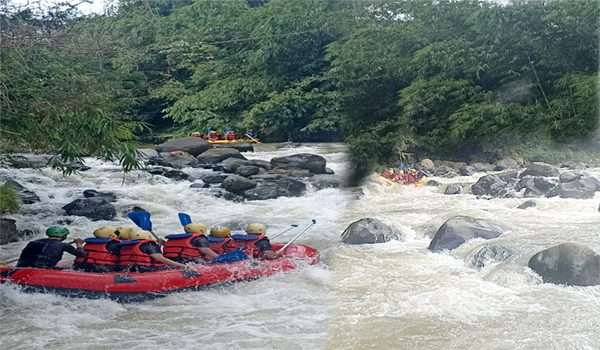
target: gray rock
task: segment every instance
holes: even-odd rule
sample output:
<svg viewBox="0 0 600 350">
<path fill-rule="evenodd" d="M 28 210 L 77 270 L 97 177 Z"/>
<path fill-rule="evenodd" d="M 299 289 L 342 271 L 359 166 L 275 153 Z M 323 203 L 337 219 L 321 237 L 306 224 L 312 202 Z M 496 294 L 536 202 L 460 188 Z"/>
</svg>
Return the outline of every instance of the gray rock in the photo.
<svg viewBox="0 0 600 350">
<path fill-rule="evenodd" d="M 519 209 L 523 209 L 532 208 L 537 206 L 537 203 L 533 200 L 528 200 L 522 203 L 518 206 L 516 207 Z"/>
<path fill-rule="evenodd" d="M 435 169 L 434 174 L 435 176 L 449 178 L 458 176 L 458 174 L 455 169 L 445 165 L 443 165 Z"/>
<path fill-rule="evenodd" d="M 559 177 L 559 181 L 562 183 L 566 183 L 571 182 L 577 180 L 582 177 L 582 176 L 583 175 L 568 171 L 564 171 L 566 172 L 562 172 Z"/>
<path fill-rule="evenodd" d="M 36 169 L 43 168 L 49 166 L 50 161 L 53 157 L 51 155 L 43 154 L 30 154 L 21 153 L 17 154 L 7 154 L 0 156 L 0 163 L 3 163 L 10 167 L 17 168 L 32 168 Z"/>
<path fill-rule="evenodd" d="M 476 238 L 490 239 L 499 237 L 503 232 L 502 228 L 496 225 L 481 219 L 477 219 L 465 216 L 457 216 L 449 219 L 439 228 L 429 246 L 429 249 L 433 251 L 450 250 L 455 249 L 467 241 Z"/>
<path fill-rule="evenodd" d="M 494 170 L 499 171 L 510 169 L 515 169 L 519 168 L 520 164 L 515 160 L 514 159 L 509 157 L 505 157 L 505 158 L 499 160 L 495 163 L 495 167 Z"/>
<path fill-rule="evenodd" d="M 546 249 L 536 254 L 529 260 L 528 265 L 531 269 L 541 276 L 544 282 L 558 284 L 580 286 L 590 286 L 600 284 L 600 256 L 591 249 L 584 246 L 572 243 L 565 243 Z"/>
<path fill-rule="evenodd" d="M 189 177 L 189 175 L 179 170 L 160 167 L 153 167 L 147 169 L 148 172 L 153 175 L 158 175 L 173 179 L 174 180 L 187 180 Z"/>
<path fill-rule="evenodd" d="M 334 176 L 322 174 L 323 175 L 316 175 L 310 178 L 310 180 L 309 180 L 313 187 L 319 190 L 327 188 L 339 188 L 340 186 L 340 182 L 338 178 Z"/>
<path fill-rule="evenodd" d="M 326 168 L 325 170 L 325 174 L 329 175 L 333 175 L 335 174 L 334 170 L 330 168 Z"/>
<path fill-rule="evenodd" d="M 290 168 L 305 169 L 315 174 L 321 174 L 325 173 L 326 169 L 326 160 L 322 156 L 306 153 L 301 153 L 288 156 L 278 157 L 271 159 L 271 163 L 274 168 Z"/>
<path fill-rule="evenodd" d="M 275 183 L 266 182 L 268 183 L 260 183 L 255 187 L 251 189 L 247 190 L 242 193 L 243 197 L 249 200 L 263 200 L 272 199 L 276 198 L 280 196 L 280 187 Z"/>
<path fill-rule="evenodd" d="M 239 176 L 249 177 L 257 174 L 260 172 L 260 168 L 256 166 L 246 165 L 241 165 L 243 166 L 239 166 L 236 170 L 236 174 L 241 175 Z"/>
<path fill-rule="evenodd" d="M 470 176 L 474 174 L 475 172 L 475 170 L 472 166 L 466 165 L 459 168 L 459 174 L 462 176 Z"/>
<path fill-rule="evenodd" d="M 444 194 L 449 195 L 453 195 L 460 194 L 463 192 L 463 188 L 462 185 L 458 184 L 449 184 L 446 188 Z"/>
<path fill-rule="evenodd" d="M 247 161 L 246 165 L 254 166 L 267 170 L 273 169 L 271 164 L 269 161 L 253 159 Z"/>
<path fill-rule="evenodd" d="M 257 183 L 254 181 L 238 175 L 229 175 L 223 182 L 220 186 L 230 192 L 237 194 L 240 194 L 245 191 L 253 188 L 257 186 Z"/>
<path fill-rule="evenodd" d="M 271 170 L 270 169 L 269 173 L 282 175 L 286 176 L 297 177 L 310 177 L 314 175 L 311 171 L 307 169 L 289 168 L 275 168 Z"/>
<path fill-rule="evenodd" d="M 41 201 L 37 194 L 23 186 L 19 183 L 13 180 L 8 179 L 5 184 L 13 188 L 19 197 L 22 204 L 31 204 Z"/>
<path fill-rule="evenodd" d="M 217 184 L 221 183 L 226 179 L 228 175 L 222 174 L 207 174 L 200 177 L 200 178 L 204 183 L 209 184 Z"/>
<path fill-rule="evenodd" d="M 159 154 L 159 157 L 154 157 L 149 159 L 147 163 L 151 165 L 155 165 L 167 167 L 175 168 L 179 169 L 187 167 L 197 167 L 199 164 L 198 160 L 188 153 L 181 151 L 173 152 L 164 152 Z"/>
<path fill-rule="evenodd" d="M 514 254 L 512 250 L 502 246 L 492 245 L 485 245 L 479 248 L 475 254 L 473 254 L 470 260 L 469 265 L 476 268 L 482 268 L 491 263 L 496 263 L 500 262 L 505 261 L 509 258 Z"/>
<path fill-rule="evenodd" d="M 219 163 L 219 164 L 226 173 L 235 173 L 238 167 L 242 166 L 243 165 L 253 165 L 249 161 L 241 159 L 235 158 L 229 158 Z"/>
<path fill-rule="evenodd" d="M 214 148 L 206 151 L 196 157 L 199 162 L 203 164 L 214 164 L 219 163 L 227 159 L 231 158 L 235 158 L 245 160 L 247 159 L 236 149 L 232 148 Z"/>
<path fill-rule="evenodd" d="M 428 180 L 426 184 L 426 186 L 429 186 L 436 187 L 441 185 L 441 183 L 435 180 Z"/>
<path fill-rule="evenodd" d="M 492 164 L 480 162 L 473 162 L 475 163 L 471 163 L 471 167 L 477 172 L 487 172 L 494 171 L 496 166 Z"/>
<path fill-rule="evenodd" d="M 427 159 L 427 158 L 420 161 L 419 164 L 422 169 L 428 171 L 428 172 L 432 172 L 435 170 L 435 166 L 434 162 L 430 159 Z"/>
<path fill-rule="evenodd" d="M 364 218 L 350 224 L 344 231 L 341 236 L 343 242 L 347 244 L 366 244 L 383 243 L 395 239 L 400 239 L 401 235 L 397 230 L 389 226 L 377 219 L 371 218 Z"/>
<path fill-rule="evenodd" d="M 559 172 L 557 168 L 549 164 L 540 162 L 535 162 L 528 165 L 526 169 L 521 173 L 520 177 L 531 176 L 554 177 L 559 177 Z"/>
<path fill-rule="evenodd" d="M 509 183 L 509 184 L 518 182 L 519 180 L 519 172 L 516 170 L 509 170 L 500 173 L 494 174 L 497 176 L 503 181 Z"/>
<path fill-rule="evenodd" d="M 537 177 L 527 176 L 520 179 L 519 183 L 517 185 L 517 189 L 520 190 L 525 189 L 524 195 L 527 197 L 535 197 L 544 196 L 548 194 L 552 190 L 556 187 L 556 182 L 543 177 Z"/>
<path fill-rule="evenodd" d="M 100 197 L 92 198 L 77 199 L 63 207 L 67 215 L 82 216 L 89 218 L 95 221 L 100 220 L 112 220 L 116 215 L 116 209 L 105 199 Z"/>
<path fill-rule="evenodd" d="M 191 184 L 190 187 L 191 188 L 208 188 L 209 186 L 209 184 L 202 181 L 203 180 L 198 180 L 198 181 Z"/>
<path fill-rule="evenodd" d="M 475 195 L 487 195 L 495 197 L 505 197 L 509 191 L 508 190 L 509 184 L 496 175 L 490 174 L 481 177 L 471 188 L 471 192 Z"/>
<path fill-rule="evenodd" d="M 600 185 L 598 182 L 598 180 L 593 177 L 589 176 L 585 176 L 575 181 L 573 181 L 566 183 L 561 183 L 557 186 L 556 190 L 556 194 L 562 198 L 587 199 L 593 198 L 596 191 L 600 190 Z"/>
<path fill-rule="evenodd" d="M 157 146 L 157 150 L 160 152 L 165 152 L 182 151 L 190 154 L 193 156 L 197 156 L 202 153 L 208 150 L 210 146 L 206 141 L 200 138 L 196 137 L 186 137 L 184 138 L 172 139 Z"/>
<path fill-rule="evenodd" d="M 298 180 L 292 178 L 286 177 L 282 177 L 273 181 L 280 187 L 280 196 L 293 197 L 302 196 L 306 190 L 306 184 Z"/>
<path fill-rule="evenodd" d="M 151 158 L 155 158 L 159 157 L 159 153 L 154 149 L 150 148 L 141 148 L 137 150 L 138 155 L 141 160 L 146 161 L 150 160 Z"/>
<path fill-rule="evenodd" d="M 116 196 L 114 193 L 108 192 L 100 192 L 93 189 L 88 189 L 83 191 L 83 196 L 86 198 L 103 198 L 109 202 L 115 202 L 116 200 Z"/>
<path fill-rule="evenodd" d="M 16 221 L 12 219 L 4 218 L 0 218 L 0 244 L 5 244 L 10 242 L 14 242 L 19 240 L 20 236 L 16 226 Z"/>
</svg>

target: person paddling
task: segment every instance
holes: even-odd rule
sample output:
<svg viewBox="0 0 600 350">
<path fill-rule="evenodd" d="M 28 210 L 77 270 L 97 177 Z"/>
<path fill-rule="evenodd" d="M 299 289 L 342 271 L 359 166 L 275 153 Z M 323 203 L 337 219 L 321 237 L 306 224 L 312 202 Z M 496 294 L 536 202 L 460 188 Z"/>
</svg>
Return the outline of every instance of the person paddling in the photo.
<svg viewBox="0 0 600 350">
<path fill-rule="evenodd" d="M 69 244 L 63 242 L 70 233 L 67 228 L 58 226 L 51 226 L 46 231 L 47 238 L 45 238 L 29 242 L 20 255 L 18 262 L 16 267 L 56 268 L 57 263 L 62 259 L 64 251 L 77 257 L 85 257 L 86 254 L 83 248 L 83 240 L 78 238 L 71 242 L 76 244 L 76 248 Z"/>
<path fill-rule="evenodd" d="M 119 251 L 121 247 L 117 228 L 111 227 L 100 227 L 93 232 L 94 238 L 89 238 L 85 239 L 85 244 L 83 248 L 86 253 L 86 257 L 77 257 L 73 265 L 74 269 L 83 270 L 87 272 L 112 272 L 118 270 Z"/>
<path fill-rule="evenodd" d="M 189 266 L 172 260 L 163 256 L 160 245 L 152 235 L 148 232 L 139 230 L 132 232 L 130 238 L 132 241 L 123 243 L 120 252 L 119 265 L 124 269 L 135 272 L 144 272 L 160 270 L 170 266 L 188 269 Z"/>
<path fill-rule="evenodd" d="M 255 257 L 267 259 L 276 259 L 282 256 L 282 252 L 275 252 L 273 249 L 269 240 L 266 236 L 266 226 L 263 224 L 257 223 L 253 223 L 246 226 L 245 232 L 250 235 L 256 235 L 257 239 L 254 245 L 258 250 L 253 254 Z"/>
<path fill-rule="evenodd" d="M 211 249 L 209 240 L 205 235 L 208 229 L 206 225 L 195 223 L 191 223 L 184 226 L 186 234 L 182 235 L 173 235 L 166 237 L 168 238 L 163 247 L 165 257 L 181 263 L 194 262 L 198 262 L 202 260 L 211 260 L 219 255 Z"/>
</svg>

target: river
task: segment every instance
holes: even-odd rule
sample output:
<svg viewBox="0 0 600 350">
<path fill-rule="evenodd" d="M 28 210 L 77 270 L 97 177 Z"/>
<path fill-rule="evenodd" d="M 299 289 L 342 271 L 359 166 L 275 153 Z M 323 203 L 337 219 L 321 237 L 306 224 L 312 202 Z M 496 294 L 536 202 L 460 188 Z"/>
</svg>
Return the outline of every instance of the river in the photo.
<svg viewBox="0 0 600 350">
<path fill-rule="evenodd" d="M 318 224 L 300 240 L 320 250 L 322 263 L 272 277 L 194 292 L 178 293 L 143 303 L 123 304 L 108 300 L 66 299 L 55 295 L 25 294 L 12 287 L 0 285 L 0 344 L 6 349 L 256 349 L 600 349 L 600 287 L 563 287 L 540 284 L 538 278 L 526 268 L 528 258 L 542 248 L 564 241 L 577 241 L 600 252 L 600 216 L 597 210 L 599 194 L 592 200 L 538 199 L 538 207 L 525 210 L 515 209 L 521 199 L 479 200 L 470 195 L 446 196 L 433 187 L 391 187 L 369 180 L 359 189 L 339 189 L 311 190 L 303 197 L 239 203 L 214 198 L 202 190 L 189 189 L 189 181 L 176 181 L 140 172 L 123 175 L 115 164 L 89 159 L 92 170 L 67 177 L 54 170 L 11 169 L 9 173 L 39 195 L 43 201 L 27 207 L 24 213 L 15 217 L 20 228 L 41 229 L 60 220 L 72 220 L 68 226 L 79 237 L 86 237 L 94 228 L 109 222 L 93 222 L 83 217 L 63 217 L 60 207 L 80 196 L 82 190 L 90 188 L 116 193 L 119 224 L 129 224 L 122 215 L 135 204 L 152 212 L 155 231 L 163 235 L 179 231 L 176 212 L 189 212 L 195 221 L 208 223 L 261 221 L 269 224 L 269 232 L 276 233 L 293 224 L 305 225 L 315 218 Z M 507 233 L 494 241 L 519 252 L 507 261 L 476 270 L 465 262 L 484 241 L 472 241 L 449 253 L 432 253 L 427 250 L 431 235 L 449 217 L 458 214 L 490 219 L 506 227 Z M 369 246 L 347 246 L 340 243 L 339 235 L 351 221 L 367 216 L 375 217 L 398 228 L 403 233 L 402 240 Z M 322 154 L 336 173 L 343 176 L 347 163 L 344 146 L 335 144 L 313 144 L 293 148 L 266 144 L 248 157 L 267 160 L 273 157 L 302 152 Z M 0 246 L 0 258 L 17 255 L 25 242 Z M 476 175 L 451 181 L 475 182 Z M 185 169 L 195 175 L 206 170 Z M 291 231 L 282 240 L 293 237 Z"/>
</svg>

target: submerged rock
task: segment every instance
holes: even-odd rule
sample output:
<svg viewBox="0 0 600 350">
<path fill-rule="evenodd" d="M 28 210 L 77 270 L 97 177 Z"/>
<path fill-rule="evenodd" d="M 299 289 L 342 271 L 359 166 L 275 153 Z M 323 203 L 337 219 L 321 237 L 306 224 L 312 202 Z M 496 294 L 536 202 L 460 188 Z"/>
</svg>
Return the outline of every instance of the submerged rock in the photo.
<svg viewBox="0 0 600 350">
<path fill-rule="evenodd" d="M 366 244 L 383 243 L 395 239 L 400 239 L 401 235 L 400 232 L 377 219 L 371 218 L 364 218 L 350 224 L 344 231 L 341 236 L 343 242 L 347 244 Z"/>
<path fill-rule="evenodd" d="M 504 233 L 500 226 L 493 224 L 481 219 L 477 219 L 465 216 L 456 216 L 449 219 L 439 228 L 429 246 L 429 249 L 433 251 L 450 250 L 455 249 L 467 241 L 476 238 L 490 239 L 495 238 Z"/>
<path fill-rule="evenodd" d="M 83 191 L 83 196 L 86 198 L 103 198 L 110 202 L 115 202 L 116 200 L 116 196 L 114 193 L 108 192 L 100 192 L 93 189 L 88 189 Z"/>
<path fill-rule="evenodd" d="M 154 175 L 159 175 L 176 180 L 187 180 L 189 177 L 189 175 L 179 170 L 160 167 L 153 167 L 146 170 L 151 174 Z"/>
<path fill-rule="evenodd" d="M 495 263 L 505 261 L 513 255 L 513 251 L 505 247 L 497 245 L 485 245 L 479 248 L 475 254 L 473 254 L 469 262 L 470 266 L 477 268 L 482 268 L 491 263 Z"/>
<path fill-rule="evenodd" d="M 165 152 L 182 151 L 190 154 L 193 156 L 197 156 L 202 153 L 208 150 L 210 146 L 206 141 L 198 137 L 187 137 L 183 138 L 172 139 L 161 144 L 156 147 L 159 152 Z"/>
<path fill-rule="evenodd" d="M 116 215 L 116 209 L 105 198 L 97 197 L 93 197 L 91 198 L 77 199 L 63 207 L 67 215 L 82 216 L 89 218 L 95 221 L 98 220 L 112 220 Z"/>
<path fill-rule="evenodd" d="M 278 157 L 271 159 L 271 165 L 275 168 L 284 168 L 288 169 L 290 168 L 305 169 L 315 174 L 321 174 L 326 173 L 326 162 L 325 158 L 319 155 L 312 154 L 306 153 L 298 153 L 300 154 L 289 155 L 291 156 Z"/>
<path fill-rule="evenodd" d="M 528 200 L 516 207 L 519 209 L 525 209 L 535 207 L 537 206 L 537 203 L 533 200 Z"/>
<path fill-rule="evenodd" d="M 449 184 L 446 188 L 444 194 L 449 195 L 461 194 L 463 192 L 463 188 L 462 185 L 458 184 Z"/>
<path fill-rule="evenodd" d="M 529 260 L 528 265 L 531 269 L 541 276 L 545 283 L 549 283 L 580 286 L 590 286 L 600 284 L 600 256 L 590 248 L 578 244 L 570 243 L 564 243 L 544 250 L 536 254 Z"/>
</svg>

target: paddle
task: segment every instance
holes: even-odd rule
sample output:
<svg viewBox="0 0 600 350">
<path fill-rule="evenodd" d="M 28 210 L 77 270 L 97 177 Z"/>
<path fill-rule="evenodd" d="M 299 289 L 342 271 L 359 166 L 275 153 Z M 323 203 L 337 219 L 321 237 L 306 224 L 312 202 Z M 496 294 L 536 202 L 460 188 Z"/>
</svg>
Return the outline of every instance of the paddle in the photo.
<svg viewBox="0 0 600 350">
<path fill-rule="evenodd" d="M 256 143 L 258 144 L 262 143 L 259 140 L 251 136 L 247 133 L 244 135 L 246 136 Z"/>
<path fill-rule="evenodd" d="M 301 236 L 305 233 L 313 226 L 316 224 L 316 220 L 312 218 L 312 222 L 302 231 L 293 238 L 280 249 L 277 252 L 277 254 L 279 254 L 285 251 L 285 250 L 288 247 Z"/>
<path fill-rule="evenodd" d="M 178 214 L 179 220 L 182 226 L 184 227 L 187 225 L 192 223 L 192 220 L 189 214 L 181 212 L 179 213 Z"/>
<path fill-rule="evenodd" d="M 288 232 L 293 229 L 298 227 L 298 225 L 296 224 L 291 224 L 290 227 L 281 232 L 270 237 L 268 238 L 271 240 L 276 238 Z"/>
<path fill-rule="evenodd" d="M 133 211 L 128 213 L 128 217 L 139 227 L 143 230 L 148 231 L 152 234 L 152 236 L 159 242 L 163 241 L 152 231 L 152 223 L 150 219 L 150 213 L 145 211 Z"/>
</svg>

